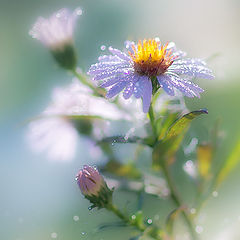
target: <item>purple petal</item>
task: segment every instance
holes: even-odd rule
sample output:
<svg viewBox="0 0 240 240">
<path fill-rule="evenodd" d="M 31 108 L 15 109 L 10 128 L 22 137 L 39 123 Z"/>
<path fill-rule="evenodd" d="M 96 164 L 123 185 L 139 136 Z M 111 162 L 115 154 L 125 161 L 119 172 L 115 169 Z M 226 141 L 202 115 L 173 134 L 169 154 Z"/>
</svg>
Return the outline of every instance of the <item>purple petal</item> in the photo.
<svg viewBox="0 0 240 240">
<path fill-rule="evenodd" d="M 125 80 L 121 77 L 123 76 L 114 76 L 108 79 L 103 83 L 100 85 L 100 87 L 105 88 L 113 85 L 118 82 L 123 81 Z"/>
<path fill-rule="evenodd" d="M 132 69 L 115 69 L 117 70 L 109 71 L 103 71 L 103 72 L 98 74 L 93 77 L 93 80 L 99 81 L 97 80 L 102 80 L 115 76 L 122 76 L 122 78 L 124 78 L 129 74 L 131 74 Z"/>
<path fill-rule="evenodd" d="M 175 65 L 199 65 L 206 66 L 206 62 L 204 60 L 195 58 L 186 58 L 184 59 L 178 59 L 174 61 L 172 65 L 174 66 Z"/>
<path fill-rule="evenodd" d="M 121 59 L 125 61 L 130 61 L 131 60 L 129 56 L 128 56 L 124 53 L 117 49 L 115 49 L 111 47 L 109 47 L 109 51 L 113 54 L 117 56 Z"/>
<path fill-rule="evenodd" d="M 111 98 L 115 96 L 124 89 L 127 84 L 127 82 L 123 81 L 121 82 L 120 82 L 114 85 L 108 92 L 106 96 L 107 98 Z"/>
<path fill-rule="evenodd" d="M 195 96 L 195 95 L 189 87 L 184 85 L 180 80 L 182 80 L 178 77 L 173 75 L 165 74 L 166 78 L 168 78 L 169 83 L 174 87 L 180 91 L 186 96 L 192 98 Z"/>
<path fill-rule="evenodd" d="M 123 62 L 113 63 L 110 62 L 106 63 L 99 63 L 92 65 L 91 66 L 88 72 L 89 75 L 93 75 L 100 74 L 103 72 L 109 71 L 107 72 L 118 71 L 120 69 L 131 69 L 130 65 L 128 64 L 124 64 Z"/>
<path fill-rule="evenodd" d="M 174 90 L 171 84 L 169 83 L 168 78 L 166 75 L 161 75 L 157 77 L 158 81 L 160 85 L 164 90 L 166 93 L 172 96 L 174 96 Z"/>
<path fill-rule="evenodd" d="M 144 89 L 142 97 L 143 105 L 143 112 L 146 113 L 149 111 L 150 103 L 151 105 L 152 93 L 152 83 L 150 79 L 146 80 L 148 81 L 144 81 Z"/>
<path fill-rule="evenodd" d="M 119 62 L 119 58 L 117 56 L 107 55 L 102 55 L 104 56 L 100 56 L 98 59 L 99 62 Z"/>
<path fill-rule="evenodd" d="M 149 78 L 146 76 L 140 76 L 139 75 L 138 80 L 135 85 L 134 94 L 135 97 L 138 98 L 142 97 L 144 90 L 144 83 L 145 81 L 149 81 Z"/>
<path fill-rule="evenodd" d="M 126 99 L 129 99 L 132 95 L 134 91 L 135 83 L 133 82 L 129 82 L 123 93 L 123 97 Z"/>
<path fill-rule="evenodd" d="M 173 72 L 173 73 L 186 75 L 193 76 L 199 78 L 213 79 L 214 77 L 211 70 L 206 67 L 202 65 L 190 64 L 177 64 L 170 66 L 168 70 L 170 71 L 168 72 Z"/>
</svg>

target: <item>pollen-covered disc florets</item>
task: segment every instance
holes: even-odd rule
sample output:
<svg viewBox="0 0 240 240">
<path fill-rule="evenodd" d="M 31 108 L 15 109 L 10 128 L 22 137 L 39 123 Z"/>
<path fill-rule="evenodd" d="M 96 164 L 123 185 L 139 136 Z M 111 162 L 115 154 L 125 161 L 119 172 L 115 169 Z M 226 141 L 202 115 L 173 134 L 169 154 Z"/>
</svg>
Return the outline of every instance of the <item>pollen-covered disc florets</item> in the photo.
<svg viewBox="0 0 240 240">
<path fill-rule="evenodd" d="M 173 63 L 174 57 L 171 50 L 167 51 L 168 43 L 162 46 L 160 42 L 153 39 L 148 39 L 150 40 L 143 40 L 143 42 L 140 40 L 135 48 L 134 44 L 132 47 L 133 52 L 128 51 L 130 56 L 133 61 L 135 71 L 141 75 L 146 75 L 150 77 L 155 76 L 156 76 L 165 72 L 172 63 Z"/>
</svg>

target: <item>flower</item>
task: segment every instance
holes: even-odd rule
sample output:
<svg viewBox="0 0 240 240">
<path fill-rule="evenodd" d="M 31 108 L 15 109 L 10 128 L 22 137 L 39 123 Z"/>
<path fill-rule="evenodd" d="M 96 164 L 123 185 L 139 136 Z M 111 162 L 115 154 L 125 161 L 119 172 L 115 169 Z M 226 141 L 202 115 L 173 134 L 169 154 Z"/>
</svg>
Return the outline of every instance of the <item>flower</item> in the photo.
<svg viewBox="0 0 240 240">
<path fill-rule="evenodd" d="M 52 102 L 42 113 L 40 117 L 30 123 L 28 130 L 27 139 L 30 145 L 35 152 L 46 152 L 48 159 L 60 161 L 67 161 L 73 159 L 76 153 L 77 143 L 79 139 L 78 132 L 86 136 L 93 135 L 95 139 L 99 139 L 104 135 L 108 128 L 107 122 L 99 120 L 99 118 L 106 118 L 112 120 L 116 120 L 122 117 L 122 112 L 118 110 L 114 104 L 107 101 L 103 98 L 97 97 L 92 95 L 92 90 L 85 86 L 75 79 L 68 87 L 54 89 L 52 96 Z M 99 152 L 96 146 L 94 146 L 95 152 Z"/>
<path fill-rule="evenodd" d="M 112 192 L 108 187 L 106 183 L 103 178 L 95 167 L 90 167 L 92 166 L 85 165 L 79 172 L 75 178 L 82 193 L 93 205 L 92 207 L 96 207 L 100 208 L 105 207 L 111 202 L 112 196 Z"/>
<path fill-rule="evenodd" d="M 88 196 L 97 196 L 102 188 L 104 187 L 105 183 L 103 178 L 99 173 L 97 169 L 90 166 L 85 165 L 82 170 L 80 170 L 76 177 L 77 182 L 81 191 L 83 195 Z"/>
<path fill-rule="evenodd" d="M 137 98 L 142 98 L 143 104 L 143 111 L 148 112 L 153 92 L 160 87 L 168 94 L 172 96 L 175 95 L 175 89 L 179 90 L 183 94 L 188 97 L 200 97 L 200 93 L 204 91 L 198 86 L 190 81 L 194 77 L 210 79 L 213 78 L 212 71 L 207 68 L 205 62 L 200 59 L 184 58 L 186 54 L 184 52 L 177 50 L 174 43 L 161 44 L 159 40 L 154 39 L 139 41 L 137 45 L 136 43 L 127 41 L 126 46 L 128 53 L 123 52 L 115 48 L 109 47 L 109 50 L 113 55 L 105 55 L 98 58 L 99 62 L 91 66 L 88 73 L 93 79 L 102 82 L 101 87 L 110 87 L 110 88 L 106 96 L 111 99 L 123 90 L 123 96 L 126 100 L 133 95 Z"/>
<path fill-rule="evenodd" d="M 76 66 L 76 56 L 73 47 L 73 33 L 76 22 L 77 17 L 82 14 L 82 10 L 79 8 L 75 9 L 73 13 L 72 13 L 67 9 L 64 8 L 52 14 L 52 16 L 46 19 L 40 16 L 29 33 L 32 37 L 37 39 L 50 49 L 54 57 L 59 64 L 61 66 L 67 69 L 74 69 Z"/>
</svg>

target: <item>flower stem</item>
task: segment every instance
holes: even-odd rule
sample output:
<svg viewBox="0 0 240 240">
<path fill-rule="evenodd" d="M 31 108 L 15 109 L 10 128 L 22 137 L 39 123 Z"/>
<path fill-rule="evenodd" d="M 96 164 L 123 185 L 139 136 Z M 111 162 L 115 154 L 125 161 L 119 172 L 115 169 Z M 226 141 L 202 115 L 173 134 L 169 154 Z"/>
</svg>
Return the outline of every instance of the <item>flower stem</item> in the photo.
<svg viewBox="0 0 240 240">
<path fill-rule="evenodd" d="M 178 195 L 172 179 L 170 175 L 169 171 L 166 165 L 164 163 L 162 166 L 162 170 L 169 187 L 171 192 L 171 199 L 173 200 L 177 207 L 179 207 L 183 206 L 183 205 Z M 194 225 L 187 212 L 185 211 L 187 210 L 183 210 L 182 213 L 183 216 L 186 223 L 188 227 L 193 240 L 197 240 L 198 238 L 195 229 Z"/>
<path fill-rule="evenodd" d="M 157 138 L 157 132 L 155 124 L 155 120 L 154 113 L 152 105 L 152 104 L 151 102 L 148 113 L 150 120 L 151 125 L 153 133 L 155 138 Z"/>
<path fill-rule="evenodd" d="M 146 226 L 142 225 L 144 224 L 139 224 L 138 222 L 130 220 L 130 218 L 123 214 L 115 205 L 112 204 L 108 204 L 110 205 L 106 208 L 110 211 L 111 211 L 128 225 L 136 227 L 139 231 L 144 232 L 146 230 Z"/>
<path fill-rule="evenodd" d="M 104 97 L 105 95 L 105 91 L 103 89 L 96 87 L 88 81 L 85 75 L 81 73 L 80 73 L 75 69 L 76 70 L 72 70 L 73 75 L 77 77 L 80 81 L 82 83 L 87 86 L 91 89 L 92 89 L 95 95 L 100 97 Z"/>
</svg>

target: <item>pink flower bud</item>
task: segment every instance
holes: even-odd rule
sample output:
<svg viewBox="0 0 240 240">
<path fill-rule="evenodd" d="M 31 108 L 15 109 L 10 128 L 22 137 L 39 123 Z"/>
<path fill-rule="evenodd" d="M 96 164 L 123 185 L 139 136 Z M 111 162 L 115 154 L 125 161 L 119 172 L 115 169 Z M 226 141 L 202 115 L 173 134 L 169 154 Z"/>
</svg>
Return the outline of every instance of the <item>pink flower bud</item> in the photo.
<svg viewBox="0 0 240 240">
<path fill-rule="evenodd" d="M 95 207 L 102 208 L 107 208 L 108 206 L 112 201 L 112 195 L 113 191 L 109 189 L 105 181 L 96 168 L 89 166 L 85 165 L 79 172 L 76 177 L 77 182 L 82 193 L 92 204 L 91 209 Z"/>
<path fill-rule="evenodd" d="M 85 165 L 82 170 L 80 170 L 76 178 L 81 191 L 83 195 L 88 196 L 98 196 L 99 193 L 101 189 L 105 187 L 105 183 L 103 178 L 99 173 L 97 169 L 93 167 Z"/>
</svg>

